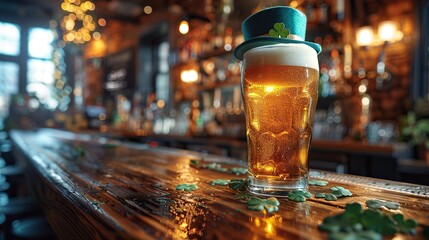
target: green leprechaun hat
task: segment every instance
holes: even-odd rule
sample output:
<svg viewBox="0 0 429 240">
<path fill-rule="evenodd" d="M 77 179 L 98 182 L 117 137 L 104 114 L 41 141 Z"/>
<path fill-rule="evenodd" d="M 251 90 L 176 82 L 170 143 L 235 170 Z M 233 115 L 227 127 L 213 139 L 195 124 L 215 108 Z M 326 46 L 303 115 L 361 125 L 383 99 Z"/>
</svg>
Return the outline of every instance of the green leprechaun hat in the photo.
<svg viewBox="0 0 429 240">
<path fill-rule="evenodd" d="M 319 54 L 322 50 L 320 45 L 312 42 L 305 41 L 306 25 L 307 20 L 305 15 L 297 9 L 285 6 L 280 6 L 276 7 L 272 7 L 264 9 L 250 16 L 243 21 L 242 26 L 242 30 L 245 41 L 236 47 L 234 51 L 235 58 L 242 60 L 245 52 L 253 48 L 261 46 L 278 44 L 281 43 L 300 43 L 305 44 L 311 47 Z"/>
</svg>

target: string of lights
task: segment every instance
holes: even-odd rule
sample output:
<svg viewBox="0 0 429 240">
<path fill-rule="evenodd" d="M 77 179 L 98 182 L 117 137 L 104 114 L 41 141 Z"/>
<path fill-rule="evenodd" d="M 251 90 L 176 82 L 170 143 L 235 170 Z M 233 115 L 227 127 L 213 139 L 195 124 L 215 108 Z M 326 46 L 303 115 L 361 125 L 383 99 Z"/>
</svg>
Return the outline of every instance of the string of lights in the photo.
<svg viewBox="0 0 429 240">
<path fill-rule="evenodd" d="M 63 32 L 63 41 L 66 43 L 72 42 L 76 44 L 83 44 L 89 41 L 93 38 L 98 40 L 100 37 L 100 33 L 96 31 L 97 26 L 97 22 L 94 18 L 90 13 L 95 10 L 95 5 L 91 1 L 71 0 L 64 0 L 61 5 L 61 9 L 67 13 L 61 20 L 60 25 Z M 97 21 L 100 26 L 104 26 L 107 22 L 101 18 Z"/>
</svg>

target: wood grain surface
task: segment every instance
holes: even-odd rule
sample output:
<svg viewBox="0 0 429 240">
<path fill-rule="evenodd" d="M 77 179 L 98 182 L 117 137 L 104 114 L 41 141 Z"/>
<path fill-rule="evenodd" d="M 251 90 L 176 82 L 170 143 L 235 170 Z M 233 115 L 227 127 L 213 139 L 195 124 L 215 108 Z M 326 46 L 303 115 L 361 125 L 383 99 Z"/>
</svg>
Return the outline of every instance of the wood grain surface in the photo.
<svg viewBox="0 0 429 240">
<path fill-rule="evenodd" d="M 26 164 L 28 176 L 40 198 L 49 220 L 60 239 L 327 239 L 328 235 L 318 230 L 318 226 L 325 217 L 342 212 L 347 203 L 357 202 L 363 205 L 366 200 L 377 199 L 397 202 L 401 204 L 400 212 L 407 218 L 413 217 L 419 224 L 417 235 L 402 235 L 390 236 L 386 239 L 425 239 L 421 232 L 424 226 L 429 226 L 429 187 L 319 171 L 311 170 L 311 178 L 329 181 L 329 185 L 325 187 L 310 186 L 310 193 L 327 192 L 331 186 L 343 186 L 352 192 L 354 196 L 329 202 L 322 199 L 313 198 L 301 203 L 290 201 L 285 198 L 278 198 L 280 202 L 279 211 L 273 213 L 250 211 L 245 203 L 235 198 L 237 192 L 225 186 L 213 186 L 209 183 L 215 179 L 232 179 L 243 178 L 247 176 L 191 167 L 190 160 L 197 160 L 208 163 L 217 162 L 228 168 L 237 167 L 245 167 L 245 163 L 234 159 L 188 151 L 121 142 L 91 135 L 44 129 L 32 132 L 22 131 L 13 131 L 11 135 L 15 145 L 14 153 Z M 176 191 L 176 186 L 182 183 L 197 183 L 198 189 L 192 192 Z"/>
</svg>

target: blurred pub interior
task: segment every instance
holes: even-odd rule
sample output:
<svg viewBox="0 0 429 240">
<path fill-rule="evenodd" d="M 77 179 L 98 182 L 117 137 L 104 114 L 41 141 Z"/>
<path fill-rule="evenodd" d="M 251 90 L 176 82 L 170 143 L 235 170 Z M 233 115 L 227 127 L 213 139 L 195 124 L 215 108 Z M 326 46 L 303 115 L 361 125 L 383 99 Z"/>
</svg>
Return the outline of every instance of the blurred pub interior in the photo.
<svg viewBox="0 0 429 240">
<path fill-rule="evenodd" d="M 25 239 L 25 232 L 46 239 L 55 238 L 29 188 L 23 181 L 23 170 L 16 162 L 9 133 L 13 129 L 55 128 L 147 144 L 153 147 L 164 146 L 226 156 L 245 161 L 247 153 L 243 107 L 240 86 L 240 63 L 232 54 L 233 48 L 242 42 L 241 22 L 252 13 L 270 6 L 285 5 L 299 9 L 307 15 L 307 40 L 321 44 L 324 50 L 319 56 L 320 67 L 319 98 L 313 125 L 313 136 L 309 162 L 311 168 L 330 171 L 419 184 L 429 185 L 429 0 L 269 0 L 265 1 L 245 0 L 0 0 L 0 226 L 9 226 L 5 235 L 11 239 Z"/>
<path fill-rule="evenodd" d="M 310 157 L 310 168 L 429 185 L 429 1 L 393 0 L 270 0 L 264 1 L 202 0 L 0 0 L 0 123 L 3 158 L 7 157 L 8 130 L 15 129 L 56 128 L 101 135 L 156 146 L 165 146 L 223 155 L 246 160 L 245 126 L 240 87 L 240 63 L 232 55 L 233 48 L 243 41 L 240 23 L 250 14 L 266 7 L 281 5 L 292 6 L 304 12 L 308 18 L 306 39 L 321 44 L 319 100 L 313 127 L 313 139 Z"/>
</svg>

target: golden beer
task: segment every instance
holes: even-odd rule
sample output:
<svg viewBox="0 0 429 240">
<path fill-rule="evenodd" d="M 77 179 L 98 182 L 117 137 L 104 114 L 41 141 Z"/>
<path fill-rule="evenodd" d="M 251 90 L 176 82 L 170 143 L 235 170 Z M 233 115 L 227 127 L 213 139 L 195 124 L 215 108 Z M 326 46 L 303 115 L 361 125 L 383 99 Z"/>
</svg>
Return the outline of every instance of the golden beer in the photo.
<svg viewBox="0 0 429 240">
<path fill-rule="evenodd" d="M 309 49 L 315 54 L 315 59 L 301 61 L 296 59 L 303 58 L 302 55 L 296 55 L 296 51 L 287 46 L 272 46 L 257 48 L 245 54 L 242 78 L 242 90 L 245 109 L 247 131 L 250 190 L 257 193 L 266 194 L 281 194 L 291 189 L 299 188 L 303 189 L 307 188 L 308 170 L 308 152 L 310 143 L 314 112 L 316 107 L 318 95 L 318 82 L 319 76 L 316 52 L 303 44 L 300 48 Z"/>
</svg>

